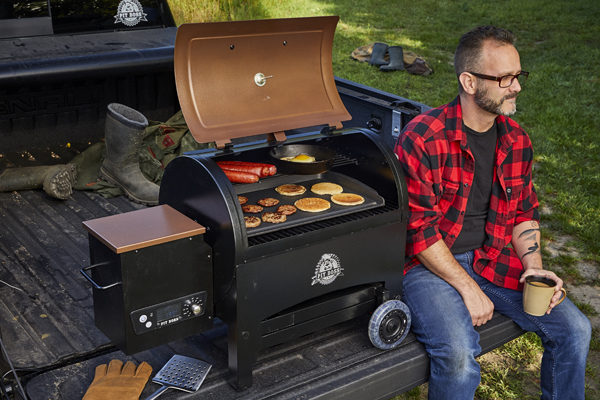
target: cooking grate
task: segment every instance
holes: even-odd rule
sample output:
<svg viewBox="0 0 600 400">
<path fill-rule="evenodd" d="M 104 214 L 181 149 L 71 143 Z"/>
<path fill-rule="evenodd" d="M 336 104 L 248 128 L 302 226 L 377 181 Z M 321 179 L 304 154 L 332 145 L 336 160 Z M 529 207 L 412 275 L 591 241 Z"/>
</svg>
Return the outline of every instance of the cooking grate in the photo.
<svg viewBox="0 0 600 400">
<path fill-rule="evenodd" d="M 334 160 L 332 168 L 333 167 L 337 167 L 345 165 L 354 164 L 358 164 L 358 160 L 356 158 L 352 158 L 348 157 L 338 154 Z"/>
<path fill-rule="evenodd" d="M 399 206 L 392 204 L 385 204 L 383 206 L 354 213 L 302 225 L 251 237 L 248 238 L 248 246 L 250 247 L 288 238 L 337 225 L 345 223 L 359 220 L 388 212 L 397 210 Z"/>
</svg>

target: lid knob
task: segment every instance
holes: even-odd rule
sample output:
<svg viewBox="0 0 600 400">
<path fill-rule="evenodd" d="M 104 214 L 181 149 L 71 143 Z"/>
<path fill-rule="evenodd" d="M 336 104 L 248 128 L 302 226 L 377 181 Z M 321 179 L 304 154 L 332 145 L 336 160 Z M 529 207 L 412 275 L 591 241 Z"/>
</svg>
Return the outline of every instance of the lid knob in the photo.
<svg viewBox="0 0 600 400">
<path fill-rule="evenodd" d="M 273 76 L 266 76 L 262 73 L 258 73 L 254 76 L 254 80 L 257 86 L 261 87 L 265 85 L 266 83 L 266 79 L 273 78 Z"/>
</svg>

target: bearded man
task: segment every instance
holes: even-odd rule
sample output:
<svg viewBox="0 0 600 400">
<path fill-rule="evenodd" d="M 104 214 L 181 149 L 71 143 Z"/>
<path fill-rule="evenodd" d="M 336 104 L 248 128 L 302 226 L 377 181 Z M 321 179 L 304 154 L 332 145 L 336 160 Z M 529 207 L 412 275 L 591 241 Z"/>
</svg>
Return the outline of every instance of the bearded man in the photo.
<svg viewBox="0 0 600 400">
<path fill-rule="evenodd" d="M 544 348 L 541 369 L 542 399 L 584 399 L 585 368 L 591 335 L 591 323 L 568 298 L 559 303 L 563 282 L 556 274 L 543 268 L 540 246 L 538 201 L 532 182 L 533 151 L 529 137 L 516 122 L 508 117 L 516 112 L 516 99 L 529 74 L 521 69 L 519 54 L 514 45 L 517 38 L 511 31 L 483 25 L 463 34 L 456 50 L 454 62 L 460 95 L 450 103 L 422 114 L 411 121 L 402 133 L 395 148 L 406 177 L 410 211 L 406 252 L 403 300 L 411 310 L 413 331 L 425 346 L 430 358 L 429 399 L 472 399 L 480 382 L 480 367 L 475 358 L 481 351 L 478 332 L 473 328 L 489 321 L 495 311 L 510 317 L 524 330 L 534 332 L 541 337 Z M 544 316 L 532 316 L 523 311 L 522 291 L 525 278 L 532 275 L 547 277 L 556 282 L 555 293 Z"/>
</svg>

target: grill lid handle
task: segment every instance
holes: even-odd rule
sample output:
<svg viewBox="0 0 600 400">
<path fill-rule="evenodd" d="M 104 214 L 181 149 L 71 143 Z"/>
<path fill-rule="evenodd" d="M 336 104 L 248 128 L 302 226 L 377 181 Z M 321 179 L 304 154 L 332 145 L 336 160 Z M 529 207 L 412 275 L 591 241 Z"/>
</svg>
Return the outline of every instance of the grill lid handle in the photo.
<svg viewBox="0 0 600 400">
<path fill-rule="evenodd" d="M 276 142 L 277 144 L 285 142 L 287 139 L 285 132 L 274 132 L 268 134 L 267 141 L 271 143 Z"/>
</svg>

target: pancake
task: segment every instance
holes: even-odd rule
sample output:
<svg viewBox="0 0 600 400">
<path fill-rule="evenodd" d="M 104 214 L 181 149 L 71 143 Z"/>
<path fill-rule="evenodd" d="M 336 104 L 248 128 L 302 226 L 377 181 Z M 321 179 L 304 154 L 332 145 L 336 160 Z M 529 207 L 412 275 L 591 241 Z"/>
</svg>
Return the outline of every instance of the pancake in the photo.
<svg viewBox="0 0 600 400">
<path fill-rule="evenodd" d="M 358 205 L 364 203 L 365 199 L 361 196 L 356 194 L 348 193 L 342 193 L 331 196 L 331 201 L 339 205 L 348 206 Z"/>
<path fill-rule="evenodd" d="M 278 213 L 271 212 L 267 212 L 262 215 L 262 219 L 264 222 L 275 223 L 280 223 L 285 222 L 287 218 L 286 215 Z"/>
<path fill-rule="evenodd" d="M 343 192 L 343 188 L 339 185 L 334 183 L 328 182 L 322 182 L 315 184 L 311 187 L 311 191 L 316 194 L 321 195 L 331 195 L 338 194 Z"/>
<path fill-rule="evenodd" d="M 258 227 L 261 223 L 261 219 L 255 216 L 246 216 L 244 217 L 245 221 L 245 224 L 247 228 Z"/>
<path fill-rule="evenodd" d="M 331 205 L 329 201 L 319 198 L 312 197 L 308 197 L 297 200 L 294 204 L 297 208 L 303 211 L 310 212 L 320 212 L 329 209 Z"/>
<path fill-rule="evenodd" d="M 286 196 L 295 196 L 300 195 L 306 192 L 306 188 L 305 187 L 301 185 L 289 184 L 285 184 L 277 187 L 274 189 L 280 194 Z"/>
</svg>

